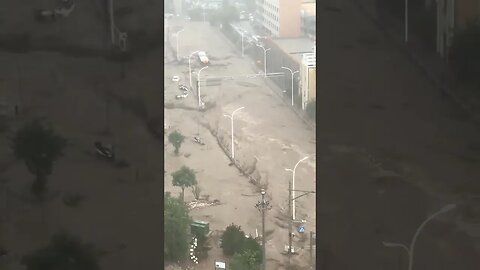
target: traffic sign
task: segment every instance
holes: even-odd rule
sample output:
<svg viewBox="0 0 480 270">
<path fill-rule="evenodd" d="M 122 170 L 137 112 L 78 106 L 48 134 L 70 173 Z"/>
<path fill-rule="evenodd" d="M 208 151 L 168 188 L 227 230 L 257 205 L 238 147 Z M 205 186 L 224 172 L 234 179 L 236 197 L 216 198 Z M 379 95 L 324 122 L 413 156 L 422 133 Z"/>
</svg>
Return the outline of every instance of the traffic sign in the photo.
<svg viewBox="0 0 480 270">
<path fill-rule="evenodd" d="M 303 224 L 298 227 L 298 232 L 300 233 L 304 233 L 305 232 L 305 228 Z"/>
</svg>

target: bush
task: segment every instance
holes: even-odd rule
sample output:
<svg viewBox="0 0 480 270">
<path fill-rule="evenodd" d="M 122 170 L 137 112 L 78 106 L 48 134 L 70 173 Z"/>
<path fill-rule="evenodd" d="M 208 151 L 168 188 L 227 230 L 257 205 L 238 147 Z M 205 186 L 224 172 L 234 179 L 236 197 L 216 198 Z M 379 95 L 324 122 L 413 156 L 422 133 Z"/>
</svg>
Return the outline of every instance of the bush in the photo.
<svg viewBox="0 0 480 270">
<path fill-rule="evenodd" d="M 473 83 L 480 86 L 480 25 L 470 24 L 463 30 L 456 33 L 453 40 L 449 53 L 449 61 L 452 68 L 459 78 L 466 82 Z"/>
<path fill-rule="evenodd" d="M 241 251 L 243 248 L 245 238 L 245 234 L 241 229 L 241 227 L 232 223 L 232 224 L 227 227 L 221 238 L 221 246 L 223 250 L 223 254 L 229 256 L 231 256 Z"/>
</svg>

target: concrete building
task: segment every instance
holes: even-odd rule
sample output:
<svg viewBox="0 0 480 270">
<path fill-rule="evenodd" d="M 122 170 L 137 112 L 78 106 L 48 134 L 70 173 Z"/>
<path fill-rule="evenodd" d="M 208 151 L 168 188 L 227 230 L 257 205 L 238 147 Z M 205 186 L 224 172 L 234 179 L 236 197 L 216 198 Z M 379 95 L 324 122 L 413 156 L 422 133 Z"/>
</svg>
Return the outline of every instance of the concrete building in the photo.
<svg viewBox="0 0 480 270">
<path fill-rule="evenodd" d="M 302 55 L 302 61 L 299 74 L 300 80 L 300 87 L 301 91 L 300 92 L 302 103 L 302 109 L 305 110 L 309 102 L 316 100 L 316 59 L 315 46 L 312 53 L 307 53 Z"/>
<path fill-rule="evenodd" d="M 436 51 L 442 56 L 448 58 L 448 51 L 451 45 L 455 32 L 464 28 L 471 22 L 479 22 L 480 18 L 480 0 L 437 0 L 436 3 L 437 18 L 436 41 Z M 429 5 L 435 6 L 435 2 L 427 1 Z"/>
<path fill-rule="evenodd" d="M 273 37 L 292 38 L 301 36 L 301 21 L 300 17 L 302 0 L 256 0 L 256 22 Z"/>
<path fill-rule="evenodd" d="M 316 1 L 314 0 L 306 0 L 302 3 L 301 8 L 300 16 L 301 18 L 301 31 L 304 35 L 309 37 L 310 38 L 315 40 L 316 32 Z"/>
<path fill-rule="evenodd" d="M 292 78 L 290 73 L 281 67 L 287 67 L 294 71 L 300 71 L 294 76 L 293 83 L 293 92 L 295 96 L 295 102 L 299 107 L 302 102 L 302 77 L 309 76 L 302 73 L 301 69 L 303 64 L 304 54 L 311 54 L 316 44 L 311 39 L 303 37 L 305 38 L 285 38 L 265 39 L 265 48 L 272 48 L 267 54 L 267 73 L 285 72 L 285 76 L 271 78 L 272 82 L 285 91 L 285 93 L 290 97 L 291 93 Z M 263 50 L 257 48 L 255 58 L 258 59 L 258 63 L 259 67 L 263 67 Z M 315 84 L 310 80 L 315 79 L 315 75 L 311 75 L 307 84 L 311 87 L 315 87 Z M 307 99 L 316 95 L 309 93 L 305 94 Z M 311 67 L 311 56 L 309 64 Z M 314 57 L 312 62 L 315 62 Z M 309 72 L 311 73 L 311 68 Z"/>
</svg>

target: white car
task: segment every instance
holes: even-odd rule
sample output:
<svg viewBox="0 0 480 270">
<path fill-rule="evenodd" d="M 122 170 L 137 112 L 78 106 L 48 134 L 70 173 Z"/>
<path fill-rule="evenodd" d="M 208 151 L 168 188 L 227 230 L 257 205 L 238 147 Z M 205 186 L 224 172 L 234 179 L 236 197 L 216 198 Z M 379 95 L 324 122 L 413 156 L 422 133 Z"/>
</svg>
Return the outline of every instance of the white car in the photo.
<svg viewBox="0 0 480 270">
<path fill-rule="evenodd" d="M 173 76 L 172 79 L 173 82 L 177 82 L 181 80 L 180 79 L 179 76 Z"/>
</svg>

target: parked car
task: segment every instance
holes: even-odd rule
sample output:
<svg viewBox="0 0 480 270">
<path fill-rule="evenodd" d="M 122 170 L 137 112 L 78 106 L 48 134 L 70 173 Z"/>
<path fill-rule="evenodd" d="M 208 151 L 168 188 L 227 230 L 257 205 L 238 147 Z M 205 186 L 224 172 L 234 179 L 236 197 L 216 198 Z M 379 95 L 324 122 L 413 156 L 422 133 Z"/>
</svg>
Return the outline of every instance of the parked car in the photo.
<svg viewBox="0 0 480 270">
<path fill-rule="evenodd" d="M 177 82 L 181 80 L 180 79 L 179 76 L 173 76 L 172 79 L 173 82 Z"/>
<path fill-rule="evenodd" d="M 183 99 L 188 97 L 188 93 L 186 91 L 184 94 L 180 95 L 176 95 L 176 97 L 174 98 L 179 99 Z"/>
</svg>

